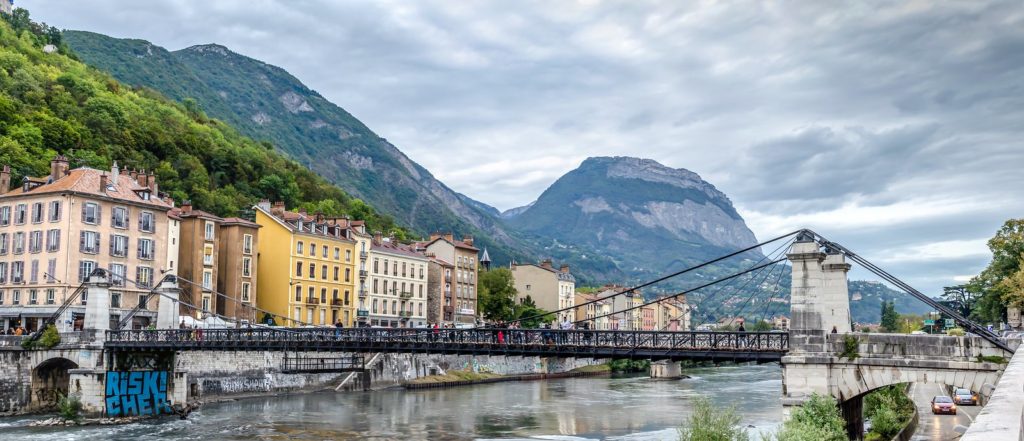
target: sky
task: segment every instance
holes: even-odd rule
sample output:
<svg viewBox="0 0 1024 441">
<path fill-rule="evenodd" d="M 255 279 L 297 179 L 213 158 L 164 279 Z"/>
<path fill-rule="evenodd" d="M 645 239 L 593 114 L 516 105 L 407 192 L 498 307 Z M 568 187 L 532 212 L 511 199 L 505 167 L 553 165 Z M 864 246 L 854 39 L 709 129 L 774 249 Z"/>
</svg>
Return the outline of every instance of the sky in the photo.
<svg viewBox="0 0 1024 441">
<path fill-rule="evenodd" d="M 452 1 L 179 0 L 17 0 L 37 20 L 59 27 L 148 40 L 171 50 L 213 42 L 284 69 L 367 124 L 455 190 L 503 210 L 525 204 L 588 156 L 638 156 L 696 172 L 728 195 L 759 239 L 806 227 L 843 244 L 932 295 L 979 272 L 990 260 L 986 242 L 1007 219 L 1024 217 L 1024 11 L 1019 0 L 983 2 L 834 2 L 590 1 Z"/>
</svg>

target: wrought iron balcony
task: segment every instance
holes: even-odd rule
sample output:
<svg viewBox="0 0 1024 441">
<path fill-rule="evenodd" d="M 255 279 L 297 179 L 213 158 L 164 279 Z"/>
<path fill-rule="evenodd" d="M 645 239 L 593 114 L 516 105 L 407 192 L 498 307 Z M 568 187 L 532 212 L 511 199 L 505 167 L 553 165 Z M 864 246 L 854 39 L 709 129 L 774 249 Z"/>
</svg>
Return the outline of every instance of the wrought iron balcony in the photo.
<svg viewBox="0 0 1024 441">
<path fill-rule="evenodd" d="M 359 270 L 359 277 L 362 278 L 366 278 L 368 275 L 368 271 L 366 270 Z"/>
<path fill-rule="evenodd" d="M 400 317 L 404 319 L 408 319 L 412 317 L 413 315 L 414 314 L 410 311 L 401 311 L 398 313 L 399 317 Z"/>
<path fill-rule="evenodd" d="M 343 305 L 342 300 L 343 299 L 337 298 L 331 300 L 331 305 L 335 307 L 339 307 Z"/>
<path fill-rule="evenodd" d="M 409 291 L 405 291 L 407 292 L 402 292 L 399 294 L 400 298 L 400 299 L 407 300 L 412 298 L 413 297 L 413 293 Z"/>
<path fill-rule="evenodd" d="M 319 298 L 315 297 L 307 297 L 306 299 L 306 303 L 314 305 L 316 305 L 320 303 Z"/>
<path fill-rule="evenodd" d="M 368 257 L 368 253 L 365 251 L 361 251 L 359 254 L 359 258 L 362 260 L 366 260 Z"/>
<path fill-rule="evenodd" d="M 368 294 L 366 290 L 364 289 L 360 289 L 358 292 L 358 296 L 359 298 L 363 298 L 367 297 Z"/>
</svg>

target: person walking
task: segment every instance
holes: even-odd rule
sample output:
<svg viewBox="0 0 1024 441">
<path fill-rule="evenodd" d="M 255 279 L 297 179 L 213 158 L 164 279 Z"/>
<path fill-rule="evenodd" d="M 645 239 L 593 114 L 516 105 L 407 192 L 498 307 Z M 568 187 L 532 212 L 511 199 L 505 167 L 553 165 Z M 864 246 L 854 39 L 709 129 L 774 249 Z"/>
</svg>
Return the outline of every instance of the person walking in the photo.
<svg viewBox="0 0 1024 441">
<path fill-rule="evenodd" d="M 837 334 L 838 332 L 837 328 L 834 324 L 831 331 L 832 334 Z"/>
</svg>

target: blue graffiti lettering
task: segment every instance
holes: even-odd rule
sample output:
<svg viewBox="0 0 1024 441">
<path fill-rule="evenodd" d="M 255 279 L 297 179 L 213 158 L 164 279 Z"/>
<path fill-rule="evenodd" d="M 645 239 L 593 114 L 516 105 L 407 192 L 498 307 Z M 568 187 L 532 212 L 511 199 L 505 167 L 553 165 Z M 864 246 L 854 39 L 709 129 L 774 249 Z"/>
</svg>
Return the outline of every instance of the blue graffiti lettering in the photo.
<svg viewBox="0 0 1024 441">
<path fill-rule="evenodd" d="M 145 416 L 171 413 L 170 403 L 167 399 L 168 381 L 168 371 L 111 371 L 106 374 L 105 389 L 105 400 L 106 412 L 108 416 L 130 416 L 141 415 Z"/>
</svg>

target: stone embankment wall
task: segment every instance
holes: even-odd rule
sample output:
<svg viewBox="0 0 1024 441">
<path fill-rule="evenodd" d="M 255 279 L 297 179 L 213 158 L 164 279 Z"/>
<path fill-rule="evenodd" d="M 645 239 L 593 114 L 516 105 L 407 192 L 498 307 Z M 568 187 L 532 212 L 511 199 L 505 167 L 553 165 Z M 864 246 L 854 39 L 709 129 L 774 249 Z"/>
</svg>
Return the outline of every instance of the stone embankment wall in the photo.
<svg viewBox="0 0 1024 441">
<path fill-rule="evenodd" d="M 210 399 L 335 388 L 348 377 L 349 373 L 308 374 L 281 373 L 285 355 L 281 352 L 253 351 L 219 352 L 197 352 L 180 352 L 176 358 L 175 370 L 188 372 L 188 399 Z M 469 370 L 507 375 L 554 373 L 566 372 L 576 368 L 603 362 L 589 359 L 490 356 L 406 354 L 356 354 L 364 356 L 366 362 L 374 361 L 368 366 L 371 389 L 397 386 L 407 381 L 430 375 L 443 374 L 450 370 Z M 290 353 L 288 357 L 349 357 L 351 353 Z M 362 378 L 357 377 L 346 383 L 346 389 L 363 389 Z"/>
<path fill-rule="evenodd" d="M 1019 350 L 1014 354 L 999 380 L 991 397 L 988 402 L 960 440 L 965 441 L 1024 440 L 1024 350 Z"/>
<path fill-rule="evenodd" d="M 28 352 L 20 350 L 0 350 L 0 415 L 8 415 L 18 413 L 29 403 L 31 392 L 31 373 L 32 369 L 31 358 Z"/>
</svg>

